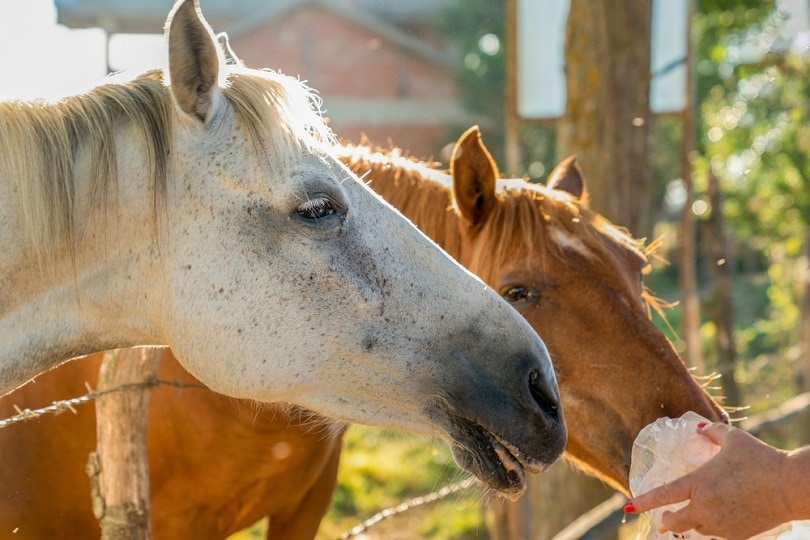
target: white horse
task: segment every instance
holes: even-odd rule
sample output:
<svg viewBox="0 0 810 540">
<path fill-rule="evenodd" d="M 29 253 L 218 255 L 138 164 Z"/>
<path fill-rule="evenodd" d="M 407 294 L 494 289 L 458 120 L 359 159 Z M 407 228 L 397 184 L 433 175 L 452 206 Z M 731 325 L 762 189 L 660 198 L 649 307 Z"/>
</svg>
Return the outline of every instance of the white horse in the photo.
<svg viewBox="0 0 810 540">
<path fill-rule="evenodd" d="M 561 455 L 566 436 L 554 374 L 544 344 L 518 314 L 474 276 L 462 269 L 329 154 L 332 136 L 319 114 L 316 98 L 299 81 L 273 73 L 226 65 L 195 0 L 180 0 L 167 19 L 170 85 L 159 72 L 150 72 L 126 83 L 108 84 L 55 104 L 11 102 L 0 104 L 0 394 L 69 358 L 105 349 L 142 345 L 169 345 L 186 369 L 213 389 L 235 397 L 296 403 L 336 419 L 439 434 L 451 440 L 458 461 L 490 486 L 513 496 L 523 491 L 524 469 L 541 470 Z"/>
</svg>

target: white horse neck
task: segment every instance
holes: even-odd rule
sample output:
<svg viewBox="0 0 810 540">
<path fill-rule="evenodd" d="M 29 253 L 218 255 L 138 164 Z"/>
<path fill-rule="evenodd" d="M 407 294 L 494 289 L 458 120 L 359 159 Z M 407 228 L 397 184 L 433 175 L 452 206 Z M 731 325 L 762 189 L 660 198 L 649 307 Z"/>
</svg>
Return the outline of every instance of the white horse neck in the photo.
<svg viewBox="0 0 810 540">
<path fill-rule="evenodd" d="M 50 226 L 40 227 L 40 235 L 52 237 L 36 239 L 38 223 L 32 225 L 30 205 L 50 189 L 47 184 L 67 180 L 55 178 L 44 158 L 39 162 L 35 153 L 42 148 L 58 150 L 64 132 L 36 129 L 39 140 L 18 142 L 23 120 L 17 113 L 28 105 L 2 104 L 0 110 L 0 130 L 7 142 L 0 145 L 0 249 L 4 255 L 0 263 L 0 394 L 12 389 L 44 370 L 70 358 L 95 351 L 140 344 L 159 343 L 158 333 L 144 321 L 155 320 L 147 315 L 153 304 L 148 295 L 156 288 L 145 286 L 161 277 L 155 266 L 157 253 L 150 169 L 146 150 L 136 130 L 125 121 L 115 123 L 113 179 L 98 179 L 99 140 L 93 137 L 74 136 L 69 171 L 70 188 L 52 196 L 70 191 L 72 202 L 66 207 L 72 226 L 66 232 Z M 54 124 L 61 127 L 59 105 L 50 105 Z"/>
</svg>

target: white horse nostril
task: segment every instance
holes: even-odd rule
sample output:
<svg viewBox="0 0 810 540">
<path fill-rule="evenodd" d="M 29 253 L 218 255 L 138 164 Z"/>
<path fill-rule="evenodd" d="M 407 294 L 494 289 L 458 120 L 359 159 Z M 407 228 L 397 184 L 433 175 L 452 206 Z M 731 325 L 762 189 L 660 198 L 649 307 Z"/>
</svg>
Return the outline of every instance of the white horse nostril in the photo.
<svg viewBox="0 0 810 540">
<path fill-rule="evenodd" d="M 536 368 L 530 371 L 529 376 L 529 390 L 532 397 L 543 413 L 552 418 L 557 418 L 559 409 L 559 404 L 556 398 L 547 387 L 544 379 L 540 375 L 540 370 Z"/>
</svg>

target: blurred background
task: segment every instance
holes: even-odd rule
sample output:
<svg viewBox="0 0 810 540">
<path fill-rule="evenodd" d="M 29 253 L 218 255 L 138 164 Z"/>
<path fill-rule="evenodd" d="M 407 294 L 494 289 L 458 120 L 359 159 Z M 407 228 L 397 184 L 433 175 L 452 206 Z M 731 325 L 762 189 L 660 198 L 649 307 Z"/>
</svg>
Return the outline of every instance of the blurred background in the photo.
<svg viewBox="0 0 810 540">
<path fill-rule="evenodd" d="M 646 285 L 673 307 L 653 317 L 697 374 L 719 373 L 716 392 L 743 417 L 766 411 L 810 390 L 810 28 L 809 0 L 407 0 L 200 0 L 214 31 L 228 31 L 234 51 L 251 67 L 268 67 L 301 78 L 319 91 L 332 129 L 344 140 L 400 147 L 414 156 L 446 162 L 448 148 L 467 127 L 478 124 L 503 173 L 543 181 L 556 163 L 575 152 L 589 184 L 592 206 L 636 236 L 663 242 Z M 57 98 L 89 88 L 111 71 L 160 67 L 166 63 L 162 27 L 171 0 L 0 0 L 4 33 L 0 42 L 0 99 Z M 579 515 L 610 496 L 612 491 L 562 465 L 547 479 L 533 478 L 527 498 L 510 509 L 472 489 L 386 519 L 357 537 L 387 539 L 550 538 Z M 337 492 L 319 538 L 334 538 L 380 510 L 460 479 L 443 441 L 354 426 L 347 435 Z M 762 435 L 767 441 L 788 448 L 810 443 L 810 421 L 806 415 L 795 415 Z M 239 538 L 263 537 L 261 522 Z M 615 523 L 611 530 L 589 538 L 617 538 Z"/>
</svg>

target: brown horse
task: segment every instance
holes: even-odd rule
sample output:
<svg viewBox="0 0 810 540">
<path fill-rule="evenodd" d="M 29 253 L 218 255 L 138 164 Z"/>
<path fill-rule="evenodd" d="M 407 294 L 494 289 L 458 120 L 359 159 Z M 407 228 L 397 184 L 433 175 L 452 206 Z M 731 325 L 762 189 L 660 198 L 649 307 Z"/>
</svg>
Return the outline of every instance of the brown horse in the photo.
<svg viewBox="0 0 810 540">
<path fill-rule="evenodd" d="M 585 181 L 572 156 L 553 169 L 545 187 L 519 179 L 499 179 L 498 169 L 474 127 L 459 138 L 451 159 L 451 176 L 426 171 L 423 166 L 401 157 L 389 156 L 362 146 L 345 148 L 341 159 L 361 175 L 367 174 L 373 188 L 455 258 L 508 300 L 541 334 L 552 354 L 569 431 L 565 457 L 627 494 L 631 446 L 640 429 L 661 416 L 676 417 L 691 409 L 715 421 L 728 417 L 691 376 L 670 343 L 650 320 L 647 303 L 654 300 L 644 288 L 643 277 L 650 268 L 642 243 L 589 208 Z"/>
<path fill-rule="evenodd" d="M 691 409 L 713 420 L 725 418 L 721 410 L 694 380 L 668 342 L 648 318 L 642 278 L 648 263 L 640 243 L 588 208 L 586 186 L 573 158 L 554 169 L 546 187 L 519 180 L 498 180 L 497 168 L 481 142 L 478 129 L 471 129 L 455 145 L 450 176 L 409 159 L 363 147 L 346 146 L 339 150 L 342 160 L 434 240 L 513 304 L 536 329 L 540 329 L 554 359 L 569 427 L 568 458 L 626 493 L 631 445 L 639 429 L 662 415 L 677 416 Z M 203 390 L 157 389 L 151 398 L 148 439 L 155 538 L 220 538 L 270 515 L 269 538 L 312 538 L 327 507 L 334 483 L 341 436 L 311 430 L 311 419 L 272 409 L 262 409 Z M 6 488 L 0 498 L 0 534 L 20 538 L 95 535 L 96 528 L 89 504 L 89 485 L 82 468 L 93 443 L 93 413 L 87 408 L 76 415 L 64 415 L 0 430 L 0 484 Z M 64 365 L 1 401 L 0 414 L 11 414 L 11 403 L 32 406 L 82 392 L 84 381 L 95 381 L 98 357 Z M 164 351 L 160 377 L 193 381 Z"/>
</svg>

